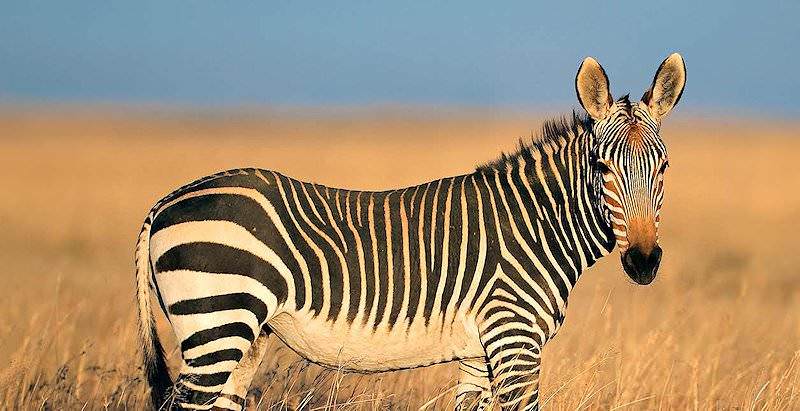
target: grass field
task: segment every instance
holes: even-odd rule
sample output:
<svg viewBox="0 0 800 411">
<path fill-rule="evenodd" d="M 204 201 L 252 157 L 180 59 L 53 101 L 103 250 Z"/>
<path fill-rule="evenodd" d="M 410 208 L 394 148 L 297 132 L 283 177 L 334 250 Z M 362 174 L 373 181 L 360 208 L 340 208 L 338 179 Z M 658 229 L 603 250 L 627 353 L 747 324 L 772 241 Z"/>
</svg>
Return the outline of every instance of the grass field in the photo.
<svg viewBox="0 0 800 411">
<path fill-rule="evenodd" d="M 133 247 L 142 221 L 150 206 L 169 191 L 199 176 L 232 167 L 249 166 L 277 169 L 291 176 L 335 186 L 364 189 L 393 188 L 469 171 L 477 164 L 491 159 L 540 126 L 540 117 L 482 111 L 368 110 L 310 112 L 256 111 L 245 113 L 159 112 L 155 109 L 124 112 L 91 109 L 21 110 L 0 110 L 0 245 L 2 299 L 0 313 L 0 409 L 142 409 L 149 401 L 141 374 L 135 326 Z M 541 396 L 546 409 L 754 409 L 787 410 L 800 408 L 800 196 L 800 140 L 795 123 L 670 118 L 662 131 L 671 155 L 660 236 L 665 253 L 659 277 L 650 287 L 635 286 L 625 278 L 616 252 L 585 274 L 572 294 L 564 328 L 545 349 Z M 304 362 L 275 338 L 250 393 L 254 408 L 361 409 L 447 409 L 451 406 L 456 367 L 450 363 L 424 369 L 365 376 L 326 371 Z M 174 348 L 174 340 L 160 319 L 166 347 Z"/>
</svg>

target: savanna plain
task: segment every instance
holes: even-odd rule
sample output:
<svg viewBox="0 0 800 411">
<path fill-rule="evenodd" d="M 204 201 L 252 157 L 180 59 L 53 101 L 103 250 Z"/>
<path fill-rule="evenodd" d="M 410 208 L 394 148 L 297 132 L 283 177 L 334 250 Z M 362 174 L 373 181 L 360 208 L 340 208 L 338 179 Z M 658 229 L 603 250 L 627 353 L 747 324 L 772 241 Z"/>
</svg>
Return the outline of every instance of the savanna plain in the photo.
<svg viewBox="0 0 800 411">
<path fill-rule="evenodd" d="M 150 405 L 140 366 L 135 313 L 133 251 L 140 224 L 154 201 L 195 178 L 224 169 L 247 166 L 275 169 L 295 177 L 332 186 L 362 189 L 392 189 L 470 171 L 537 132 L 544 116 L 494 111 L 390 108 L 339 110 L 240 110 L 236 111 L 7 107 L 0 110 L 0 284 L 0 409 L 143 409 Z M 670 154 L 660 236 L 665 255 L 658 279 L 648 287 L 635 286 L 623 273 L 616 252 L 585 273 L 570 298 L 565 326 L 544 351 L 541 397 L 545 409 L 800 410 L 800 137 L 791 121 L 680 116 L 666 120 L 662 133 Z M 304 361 L 274 337 L 248 397 L 250 409 L 319 409 L 392 410 L 452 408 L 457 366 L 450 364 L 393 373 L 362 375 L 326 370 Z M 159 312 L 160 331 L 173 364 L 177 358 L 174 339 Z"/>
</svg>

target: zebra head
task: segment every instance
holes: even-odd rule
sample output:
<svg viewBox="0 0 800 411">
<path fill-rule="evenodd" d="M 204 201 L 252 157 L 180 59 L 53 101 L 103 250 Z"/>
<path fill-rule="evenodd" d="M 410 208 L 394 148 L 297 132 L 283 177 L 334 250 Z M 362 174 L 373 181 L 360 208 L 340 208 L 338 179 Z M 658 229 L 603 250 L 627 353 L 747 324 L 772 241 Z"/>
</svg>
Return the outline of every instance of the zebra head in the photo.
<svg viewBox="0 0 800 411">
<path fill-rule="evenodd" d="M 606 73 L 595 59 L 587 57 L 580 66 L 576 78 L 576 90 L 580 102 L 591 118 L 592 147 L 590 152 L 591 182 L 600 209 L 616 238 L 616 242 L 621 252 L 622 267 L 631 279 L 642 285 L 651 283 L 656 275 L 663 251 L 658 244 L 659 215 L 663 200 L 663 177 L 668 164 L 666 148 L 659 134 L 661 122 L 678 102 L 684 89 L 686 76 L 683 58 L 675 52 L 660 64 L 650 89 L 646 91 L 640 102 L 630 102 L 627 95 L 614 102 Z"/>
</svg>

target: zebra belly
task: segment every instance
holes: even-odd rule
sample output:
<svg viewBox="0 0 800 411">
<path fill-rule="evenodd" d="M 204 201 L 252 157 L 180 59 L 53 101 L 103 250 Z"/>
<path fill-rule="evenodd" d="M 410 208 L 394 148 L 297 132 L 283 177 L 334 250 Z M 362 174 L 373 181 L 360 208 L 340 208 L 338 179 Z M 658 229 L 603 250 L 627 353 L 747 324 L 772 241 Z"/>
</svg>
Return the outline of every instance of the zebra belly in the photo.
<svg viewBox="0 0 800 411">
<path fill-rule="evenodd" d="M 391 330 L 383 324 L 375 330 L 372 326 L 350 324 L 342 320 L 334 322 L 312 317 L 311 313 L 285 312 L 274 316 L 268 323 L 271 328 L 286 345 L 308 360 L 332 368 L 358 372 L 377 372 L 420 367 L 460 359 L 481 357 L 485 355 L 479 340 L 477 329 L 473 322 L 465 318 L 456 319 L 451 326 L 432 322 L 428 328 L 420 320 L 410 326 L 406 323 L 397 326 Z"/>
</svg>

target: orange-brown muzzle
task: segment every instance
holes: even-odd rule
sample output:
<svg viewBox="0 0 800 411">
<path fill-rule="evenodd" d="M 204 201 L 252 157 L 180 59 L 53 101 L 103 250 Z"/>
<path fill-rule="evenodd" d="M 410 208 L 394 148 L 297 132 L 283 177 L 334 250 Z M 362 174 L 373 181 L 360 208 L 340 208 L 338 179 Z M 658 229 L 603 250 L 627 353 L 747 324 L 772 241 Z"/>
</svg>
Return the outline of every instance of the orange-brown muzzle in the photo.
<svg viewBox="0 0 800 411">
<path fill-rule="evenodd" d="M 650 284 L 654 279 L 657 273 L 663 252 L 658 243 L 657 229 L 655 217 L 649 213 L 644 213 L 644 216 L 640 215 L 631 219 L 626 231 L 629 246 L 622 250 L 621 257 L 623 267 L 627 275 L 634 281 L 639 284 L 644 285 Z M 647 199 L 642 199 L 646 203 Z"/>
</svg>

